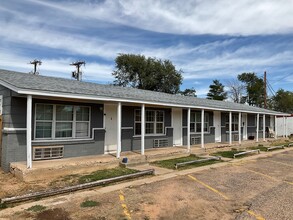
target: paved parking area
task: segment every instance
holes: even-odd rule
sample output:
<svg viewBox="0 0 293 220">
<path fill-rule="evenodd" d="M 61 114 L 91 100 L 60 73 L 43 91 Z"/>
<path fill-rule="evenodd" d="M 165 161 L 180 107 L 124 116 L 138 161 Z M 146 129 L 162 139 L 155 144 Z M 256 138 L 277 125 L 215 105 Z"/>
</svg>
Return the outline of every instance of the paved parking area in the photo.
<svg viewBox="0 0 293 220">
<path fill-rule="evenodd" d="M 61 201 L 56 200 L 56 204 L 52 206 L 48 206 L 47 209 L 62 208 L 66 213 L 69 219 L 141 219 L 149 220 L 156 219 L 162 220 L 167 219 L 256 219 L 260 220 L 265 219 L 275 220 L 286 219 L 293 219 L 293 150 L 285 152 L 281 152 L 269 157 L 251 160 L 240 160 L 235 163 L 229 163 L 225 166 L 221 166 L 197 172 L 143 185 L 130 187 L 120 190 L 103 194 L 96 190 L 91 190 L 86 197 L 81 194 L 73 200 Z M 38 219 L 36 213 L 25 211 L 12 215 L 11 219 Z M 80 205 L 84 200 L 92 200 L 98 202 L 97 206 L 85 208 L 81 208 Z"/>
</svg>

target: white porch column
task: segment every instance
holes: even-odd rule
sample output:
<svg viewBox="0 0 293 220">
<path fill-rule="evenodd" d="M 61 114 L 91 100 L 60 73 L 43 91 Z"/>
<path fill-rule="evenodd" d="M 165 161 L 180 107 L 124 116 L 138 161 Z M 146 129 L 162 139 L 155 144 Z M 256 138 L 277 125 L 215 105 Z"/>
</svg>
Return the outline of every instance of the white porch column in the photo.
<svg viewBox="0 0 293 220">
<path fill-rule="evenodd" d="M 259 112 L 257 115 L 257 121 L 256 134 L 256 142 L 260 141 L 259 140 Z"/>
<path fill-rule="evenodd" d="M 232 145 L 232 112 L 229 112 L 229 144 Z"/>
<path fill-rule="evenodd" d="M 187 149 L 189 153 L 190 151 L 190 120 L 191 110 L 192 109 L 188 108 L 187 117 Z"/>
<path fill-rule="evenodd" d="M 277 138 L 278 133 L 277 126 L 277 116 L 275 116 L 275 124 L 274 122 L 275 130 L 275 136 L 274 134 L 276 140 Z"/>
<path fill-rule="evenodd" d="M 141 155 L 144 155 L 145 149 L 145 104 L 142 104 L 141 109 Z"/>
<path fill-rule="evenodd" d="M 118 102 L 117 109 L 117 150 L 116 157 L 119 158 L 120 158 L 121 148 L 121 102 Z"/>
<path fill-rule="evenodd" d="M 27 167 L 28 169 L 32 168 L 32 145 L 31 141 L 32 131 L 32 122 L 31 124 L 32 118 L 32 97 L 33 96 L 29 95 L 27 97 L 27 109 L 26 126 L 26 136 L 27 154 Z"/>
<path fill-rule="evenodd" d="M 202 109 L 201 112 L 201 148 L 204 148 L 204 109 Z"/>
<path fill-rule="evenodd" d="M 285 118 L 285 136 L 287 139 L 288 135 L 288 131 L 287 133 L 288 128 L 287 123 L 287 115 Z"/>
<path fill-rule="evenodd" d="M 265 124 L 266 126 L 265 121 L 265 114 L 263 114 L 263 141 L 267 140 L 266 139 L 265 136 L 266 132 L 265 134 L 265 127 L 266 129 Z"/>
<path fill-rule="evenodd" d="M 241 145 L 241 112 L 239 112 L 238 123 L 238 133 L 239 145 Z"/>
<path fill-rule="evenodd" d="M 286 127 L 285 116 L 283 116 L 283 137 L 285 137 Z"/>
</svg>

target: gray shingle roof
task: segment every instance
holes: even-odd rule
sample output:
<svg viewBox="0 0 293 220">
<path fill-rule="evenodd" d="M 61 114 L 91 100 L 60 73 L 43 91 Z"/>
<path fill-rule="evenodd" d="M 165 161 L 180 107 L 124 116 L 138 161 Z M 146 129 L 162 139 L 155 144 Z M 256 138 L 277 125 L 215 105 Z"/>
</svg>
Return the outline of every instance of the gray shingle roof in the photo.
<svg viewBox="0 0 293 220">
<path fill-rule="evenodd" d="M 205 107 L 205 108 L 229 110 L 247 112 L 255 112 L 273 114 L 285 114 L 282 113 L 256 107 L 231 102 L 210 100 L 201 98 L 187 97 L 188 96 L 175 95 L 131 88 L 120 87 L 111 85 L 105 85 L 87 82 L 80 82 L 75 80 L 60 78 L 29 74 L 5 70 L 0 70 L 0 84 L 6 84 L 14 87 L 18 90 L 35 91 L 53 93 L 69 94 L 73 96 L 77 95 L 114 98 L 117 99 L 125 99 L 140 102 L 149 102 L 160 103 L 172 106 L 173 105 L 191 106 L 198 107 Z"/>
</svg>

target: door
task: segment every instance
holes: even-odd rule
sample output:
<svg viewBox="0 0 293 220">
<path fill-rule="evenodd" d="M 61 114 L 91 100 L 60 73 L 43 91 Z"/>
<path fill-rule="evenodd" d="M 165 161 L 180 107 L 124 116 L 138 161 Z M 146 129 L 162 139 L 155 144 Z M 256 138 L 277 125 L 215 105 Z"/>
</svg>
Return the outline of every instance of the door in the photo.
<svg viewBox="0 0 293 220">
<path fill-rule="evenodd" d="M 116 152 L 117 150 L 117 105 L 113 104 L 106 104 L 104 105 L 105 123 L 105 131 L 106 129 L 105 138 L 105 152 Z"/>
<path fill-rule="evenodd" d="M 247 121 L 248 123 L 247 118 L 247 114 L 243 113 L 242 114 L 242 125 L 240 126 L 243 126 L 243 140 L 247 140 L 248 139 L 247 134 Z"/>
<path fill-rule="evenodd" d="M 214 118 L 215 134 L 215 142 L 221 142 L 221 112 L 217 111 L 214 111 Z"/>
<path fill-rule="evenodd" d="M 173 146 L 182 146 L 182 109 L 176 108 L 172 108 L 172 118 L 173 136 Z"/>
</svg>

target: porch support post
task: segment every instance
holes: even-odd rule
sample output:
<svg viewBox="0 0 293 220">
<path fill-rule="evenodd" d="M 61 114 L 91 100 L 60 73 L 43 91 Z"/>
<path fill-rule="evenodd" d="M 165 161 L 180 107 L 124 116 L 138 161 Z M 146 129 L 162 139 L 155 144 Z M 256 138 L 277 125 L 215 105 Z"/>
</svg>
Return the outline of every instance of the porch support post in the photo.
<svg viewBox="0 0 293 220">
<path fill-rule="evenodd" d="M 266 129 L 265 124 L 266 126 L 265 120 L 266 116 L 265 118 L 265 114 L 263 114 L 263 141 L 267 140 L 266 139 L 265 136 L 266 132 L 265 134 L 265 127 Z"/>
<path fill-rule="evenodd" d="M 27 109 L 26 126 L 26 136 L 27 154 L 27 167 L 28 169 L 32 168 L 32 144 L 31 140 L 32 134 L 32 122 L 31 124 L 32 118 L 32 97 L 33 96 L 29 95 L 27 97 Z"/>
<path fill-rule="evenodd" d="M 239 145 L 241 145 L 241 112 L 239 112 L 238 123 L 238 133 Z"/>
<path fill-rule="evenodd" d="M 259 140 L 259 112 L 257 115 L 257 121 L 256 134 L 256 142 L 260 141 Z"/>
<path fill-rule="evenodd" d="M 274 119 L 275 117 L 275 124 L 274 122 L 275 130 L 275 139 L 277 139 L 278 132 L 277 127 L 277 116 L 275 115 Z"/>
<path fill-rule="evenodd" d="M 232 112 L 229 112 L 229 145 L 232 145 Z"/>
<path fill-rule="evenodd" d="M 288 130 L 287 123 L 287 115 L 285 118 L 285 136 L 287 139 L 288 135 L 287 128 Z"/>
<path fill-rule="evenodd" d="M 202 109 L 201 112 L 201 148 L 204 148 L 204 109 Z"/>
<path fill-rule="evenodd" d="M 145 151 L 145 104 L 142 104 L 141 109 L 141 155 L 144 155 Z"/>
<path fill-rule="evenodd" d="M 120 158 L 121 148 L 121 102 L 118 102 L 117 109 L 117 150 L 116 157 L 119 158 Z"/>
<path fill-rule="evenodd" d="M 286 127 L 285 116 L 283 116 L 283 137 L 285 137 Z"/>
<path fill-rule="evenodd" d="M 187 117 L 187 151 L 190 152 L 190 120 L 191 110 L 192 109 L 188 108 Z"/>
</svg>

